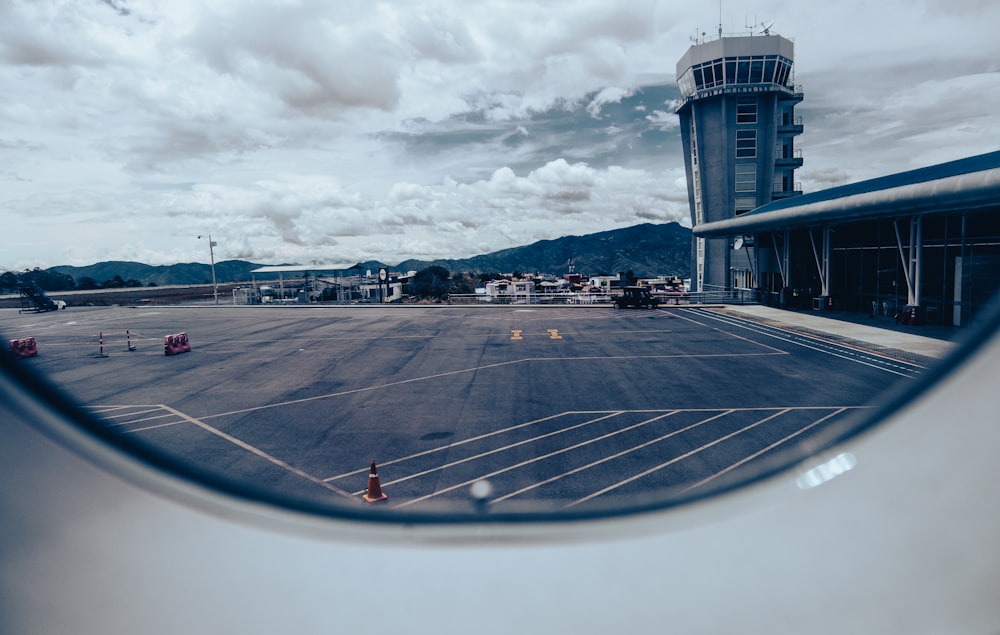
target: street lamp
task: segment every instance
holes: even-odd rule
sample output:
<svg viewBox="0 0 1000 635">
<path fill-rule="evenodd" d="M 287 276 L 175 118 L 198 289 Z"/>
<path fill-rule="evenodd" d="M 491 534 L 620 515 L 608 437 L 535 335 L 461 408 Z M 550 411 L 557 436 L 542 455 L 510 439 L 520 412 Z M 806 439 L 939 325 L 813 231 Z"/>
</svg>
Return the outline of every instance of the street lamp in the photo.
<svg viewBox="0 0 1000 635">
<path fill-rule="evenodd" d="M 215 304 L 218 305 L 218 291 L 216 277 L 214 258 L 214 248 L 218 244 L 213 241 L 209 233 L 208 237 L 210 252 L 212 276 L 213 291 Z M 201 234 L 197 238 L 202 239 Z"/>
</svg>

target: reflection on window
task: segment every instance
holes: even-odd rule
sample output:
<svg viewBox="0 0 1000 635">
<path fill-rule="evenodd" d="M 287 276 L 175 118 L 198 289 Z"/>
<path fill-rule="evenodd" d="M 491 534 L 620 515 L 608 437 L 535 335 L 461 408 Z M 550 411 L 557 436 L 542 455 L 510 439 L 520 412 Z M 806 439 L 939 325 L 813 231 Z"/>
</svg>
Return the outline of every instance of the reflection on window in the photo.
<svg viewBox="0 0 1000 635">
<path fill-rule="evenodd" d="M 740 196 L 735 198 L 735 210 L 737 214 L 752 210 L 756 207 L 756 197 L 752 196 Z"/>
<path fill-rule="evenodd" d="M 738 163 L 735 167 L 735 191 L 740 192 L 752 192 L 756 191 L 756 164 L 752 163 Z"/>
</svg>

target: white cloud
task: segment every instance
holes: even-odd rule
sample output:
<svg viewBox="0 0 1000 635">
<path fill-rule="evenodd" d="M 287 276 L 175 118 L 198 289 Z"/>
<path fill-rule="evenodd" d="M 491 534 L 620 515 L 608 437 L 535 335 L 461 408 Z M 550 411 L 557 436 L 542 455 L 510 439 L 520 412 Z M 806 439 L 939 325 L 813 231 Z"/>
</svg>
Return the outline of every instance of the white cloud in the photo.
<svg viewBox="0 0 1000 635">
<path fill-rule="evenodd" d="M 634 94 L 634 89 L 627 89 L 619 87 L 610 87 L 602 90 L 590 101 L 586 108 L 587 112 L 594 118 L 600 117 L 602 107 L 607 104 L 612 103 L 620 103 L 622 99 Z"/>
<path fill-rule="evenodd" d="M 72 2 L 68 0 L 0 2 L 0 224 L 26 238 L 5 246 L 0 269 L 131 259 L 160 263 L 205 259 L 203 233 L 219 241 L 218 257 L 274 262 L 462 257 L 563 235 L 594 232 L 649 221 L 687 220 L 688 214 L 674 103 L 644 98 L 642 88 L 667 83 L 694 33 L 716 31 L 717 11 L 645 0 L 626 2 L 584 1 L 557 7 L 526 0 L 467 3 L 421 0 L 408 3 L 242 0 Z M 995 149 L 1000 122 L 1000 69 L 992 25 L 1000 23 L 1000 4 L 976 0 L 804 3 L 787 0 L 732 1 L 725 4 L 724 30 L 744 32 L 746 23 L 776 20 L 774 31 L 796 39 L 796 80 L 805 87 L 805 134 L 797 141 L 806 158 L 799 178 L 808 186 L 824 187 Z"/>
<path fill-rule="evenodd" d="M 674 129 L 680 124 L 676 115 L 673 111 L 668 112 L 661 110 L 655 110 L 644 118 L 654 127 L 659 130 L 666 131 Z"/>
</svg>

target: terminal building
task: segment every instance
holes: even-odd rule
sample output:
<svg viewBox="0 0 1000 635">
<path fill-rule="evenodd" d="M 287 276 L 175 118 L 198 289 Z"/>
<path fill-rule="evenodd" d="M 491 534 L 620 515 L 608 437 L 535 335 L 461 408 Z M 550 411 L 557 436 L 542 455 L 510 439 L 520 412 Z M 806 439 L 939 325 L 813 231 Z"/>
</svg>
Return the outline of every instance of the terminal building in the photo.
<svg viewBox="0 0 1000 635">
<path fill-rule="evenodd" d="M 692 222 L 692 291 L 752 292 L 760 302 L 784 308 L 857 311 L 907 322 L 966 326 L 995 297 L 1000 284 L 1000 151 L 971 157 L 806 194 L 795 183 L 794 171 L 803 165 L 793 139 L 802 132 L 802 120 L 793 113 L 803 94 L 792 82 L 793 44 L 782 36 L 724 37 L 692 46 L 676 66 L 682 101 L 679 110 Z"/>
<path fill-rule="evenodd" d="M 703 223 L 692 228 L 698 238 L 717 238 L 757 246 L 752 252 L 760 301 L 789 308 L 836 309 L 862 312 L 909 321 L 965 326 L 987 305 L 993 302 L 1000 283 L 1000 155 L 998 151 L 811 193 L 792 199 L 775 201 L 736 218 Z"/>
</svg>

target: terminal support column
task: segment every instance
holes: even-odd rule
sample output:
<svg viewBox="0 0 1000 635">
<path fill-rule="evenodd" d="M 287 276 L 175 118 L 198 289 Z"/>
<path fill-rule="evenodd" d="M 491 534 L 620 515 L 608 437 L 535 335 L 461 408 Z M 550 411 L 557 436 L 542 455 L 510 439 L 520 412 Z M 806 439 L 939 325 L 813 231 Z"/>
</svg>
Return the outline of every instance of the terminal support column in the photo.
<svg viewBox="0 0 1000 635">
<path fill-rule="evenodd" d="M 830 280 L 830 253 L 831 247 L 830 243 L 831 229 L 830 225 L 822 227 L 822 257 L 818 251 L 812 230 L 808 230 L 809 235 L 814 257 L 821 282 L 821 291 L 820 295 L 825 298 L 829 296 Z"/>
<path fill-rule="evenodd" d="M 892 220 L 897 242 L 897 247 L 902 266 L 907 287 L 907 304 L 911 306 L 919 306 L 921 298 L 922 256 L 923 247 L 922 242 L 922 216 L 915 216 L 910 218 L 910 227 L 908 249 L 904 249 L 900 233 L 898 219 Z"/>
</svg>

